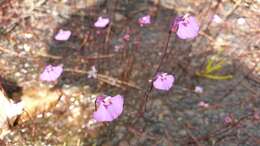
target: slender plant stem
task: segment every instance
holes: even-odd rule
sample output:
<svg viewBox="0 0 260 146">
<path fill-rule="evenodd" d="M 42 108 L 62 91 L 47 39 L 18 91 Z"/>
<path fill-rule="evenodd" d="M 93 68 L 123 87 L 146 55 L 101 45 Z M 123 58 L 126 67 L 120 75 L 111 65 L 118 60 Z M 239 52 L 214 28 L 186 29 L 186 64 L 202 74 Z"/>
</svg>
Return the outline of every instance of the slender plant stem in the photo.
<svg viewBox="0 0 260 146">
<path fill-rule="evenodd" d="M 153 89 L 153 80 L 155 79 L 153 79 L 150 84 L 150 86 L 147 91 L 146 91 L 144 95 L 141 103 L 140 106 L 138 114 L 141 116 L 143 116 L 144 113 L 146 109 L 146 104 L 149 98 L 149 96 L 151 92 Z M 164 60 L 166 58 L 167 54 L 167 52 L 171 36 L 172 32 L 173 31 L 169 31 L 168 36 L 164 49 L 162 57 L 161 56 L 159 64 L 155 71 L 153 75 L 153 77 L 157 75 L 157 74 L 160 70 Z"/>
</svg>

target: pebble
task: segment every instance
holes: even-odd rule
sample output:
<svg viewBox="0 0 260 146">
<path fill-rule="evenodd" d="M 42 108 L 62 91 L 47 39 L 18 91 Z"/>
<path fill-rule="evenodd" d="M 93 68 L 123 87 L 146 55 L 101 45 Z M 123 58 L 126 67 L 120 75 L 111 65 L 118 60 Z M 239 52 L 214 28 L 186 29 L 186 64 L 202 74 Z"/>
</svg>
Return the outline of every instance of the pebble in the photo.
<svg viewBox="0 0 260 146">
<path fill-rule="evenodd" d="M 21 69 L 20 71 L 25 74 L 29 72 L 25 69 Z"/>
<path fill-rule="evenodd" d="M 126 19 L 126 17 L 120 13 L 115 13 L 115 21 L 121 21 Z"/>
<path fill-rule="evenodd" d="M 218 23 L 216 24 L 222 23 L 223 19 L 222 21 L 221 17 L 216 14 L 213 16 L 213 22 Z"/>
<path fill-rule="evenodd" d="M 15 75 L 15 77 L 21 77 L 21 73 L 19 72 L 17 72 L 13 75 Z"/>
<path fill-rule="evenodd" d="M 237 24 L 242 25 L 244 25 L 246 22 L 245 18 L 240 18 L 238 19 L 237 20 Z"/>
<path fill-rule="evenodd" d="M 23 47 L 26 52 L 28 52 L 32 49 L 31 48 L 28 44 L 24 44 L 24 46 Z"/>
<path fill-rule="evenodd" d="M 121 141 L 119 144 L 119 146 L 130 146 L 128 142 L 126 141 Z"/>
<path fill-rule="evenodd" d="M 188 134 L 187 133 L 185 130 L 181 130 L 177 133 L 180 133 L 178 134 L 184 136 Z"/>
<path fill-rule="evenodd" d="M 24 66 L 26 68 L 28 68 L 30 65 L 27 63 L 25 63 Z"/>
<path fill-rule="evenodd" d="M 33 34 L 29 33 L 25 33 L 24 36 L 25 38 L 29 39 L 33 37 Z"/>
</svg>

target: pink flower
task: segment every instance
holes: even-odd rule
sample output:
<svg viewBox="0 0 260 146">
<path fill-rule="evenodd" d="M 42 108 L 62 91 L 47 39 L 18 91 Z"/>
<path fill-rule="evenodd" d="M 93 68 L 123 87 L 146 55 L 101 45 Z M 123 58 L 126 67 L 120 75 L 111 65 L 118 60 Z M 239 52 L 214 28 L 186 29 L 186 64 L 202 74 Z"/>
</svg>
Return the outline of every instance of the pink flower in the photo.
<svg viewBox="0 0 260 146">
<path fill-rule="evenodd" d="M 40 76 L 40 80 L 50 82 L 57 80 L 62 73 L 63 71 L 63 65 L 54 66 L 50 65 L 49 65 L 47 66 L 46 66 L 44 70 L 41 74 Z"/>
<path fill-rule="evenodd" d="M 169 75 L 166 73 L 161 73 L 157 75 L 155 80 L 153 81 L 153 85 L 156 89 L 168 91 L 172 86 L 175 79 L 173 75 Z"/>
<path fill-rule="evenodd" d="M 71 31 L 67 30 L 60 29 L 56 35 L 55 36 L 55 40 L 62 41 L 66 41 L 70 38 L 71 34 Z"/>
<path fill-rule="evenodd" d="M 233 123 L 231 122 L 233 121 L 232 117 L 228 116 L 227 115 L 224 119 L 224 123 L 227 124 Z"/>
<path fill-rule="evenodd" d="M 109 18 L 107 18 L 99 17 L 98 19 L 94 24 L 95 27 L 100 28 L 104 28 L 108 25 L 110 21 Z"/>
<path fill-rule="evenodd" d="M 97 104 L 98 108 L 96 112 L 94 112 L 93 116 L 95 120 L 99 122 L 112 121 L 120 116 L 123 110 L 123 106 L 124 102 L 123 96 L 119 95 L 117 95 L 113 97 L 107 96 L 108 97 L 101 96 L 97 97 L 96 102 L 96 106 Z"/>
<path fill-rule="evenodd" d="M 145 25 L 152 23 L 151 22 L 151 16 L 149 15 L 145 15 L 147 16 L 140 17 L 138 20 L 139 25 L 142 27 Z"/>
<path fill-rule="evenodd" d="M 200 101 L 198 104 L 199 107 L 208 108 L 209 106 L 209 104 L 204 102 L 205 101 Z"/>
<path fill-rule="evenodd" d="M 185 16 L 180 17 L 176 17 L 172 24 L 171 25 L 171 31 L 176 32 L 177 30 L 177 36 L 181 39 L 192 39 L 196 37 L 198 35 L 199 31 L 199 26 L 194 16 L 190 16 L 186 14 Z"/>
<path fill-rule="evenodd" d="M 196 86 L 194 90 L 194 92 L 199 93 L 203 93 L 203 87 L 201 86 Z"/>
</svg>

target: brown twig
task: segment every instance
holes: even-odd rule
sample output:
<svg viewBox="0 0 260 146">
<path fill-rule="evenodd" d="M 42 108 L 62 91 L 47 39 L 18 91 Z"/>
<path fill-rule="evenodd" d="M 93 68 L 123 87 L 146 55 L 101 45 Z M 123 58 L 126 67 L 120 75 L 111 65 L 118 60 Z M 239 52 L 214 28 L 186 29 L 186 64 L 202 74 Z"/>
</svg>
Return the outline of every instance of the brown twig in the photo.
<svg viewBox="0 0 260 146">
<path fill-rule="evenodd" d="M 123 81 L 116 78 L 111 77 L 106 75 L 101 74 L 97 74 L 97 80 L 119 88 L 123 88 L 124 90 L 124 86 L 126 86 L 136 89 L 140 90 L 141 88 L 134 83 L 128 82 Z M 88 71 L 76 69 L 67 68 L 65 69 L 64 70 L 64 71 L 78 73 L 83 74 L 87 74 L 88 72 Z"/>
<path fill-rule="evenodd" d="M 146 104 L 148 100 L 150 92 L 153 90 L 153 81 L 152 83 L 151 81 L 150 86 L 146 92 L 145 93 L 140 104 L 139 111 L 138 109 L 138 114 L 141 116 L 143 116 L 144 113 L 146 108 Z M 167 55 L 167 52 L 171 36 L 172 32 L 173 31 L 169 31 L 165 47 L 164 48 L 163 54 L 161 58 L 158 66 L 153 75 L 153 79 L 154 78 L 161 68 L 162 64 L 164 60 Z"/>
</svg>

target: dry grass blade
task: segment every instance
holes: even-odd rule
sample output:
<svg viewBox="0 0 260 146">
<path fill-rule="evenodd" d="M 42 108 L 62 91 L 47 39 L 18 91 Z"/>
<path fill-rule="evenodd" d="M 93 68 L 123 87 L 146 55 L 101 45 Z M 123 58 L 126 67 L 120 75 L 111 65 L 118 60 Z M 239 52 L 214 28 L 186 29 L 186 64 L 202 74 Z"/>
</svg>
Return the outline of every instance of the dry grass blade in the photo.
<svg viewBox="0 0 260 146">
<path fill-rule="evenodd" d="M 97 76 L 98 80 L 102 81 L 113 86 L 119 87 L 121 88 L 122 86 L 126 86 L 137 89 L 142 89 L 135 84 L 130 82 L 126 82 L 112 77 L 104 75 L 98 74 Z"/>
<path fill-rule="evenodd" d="M 108 84 L 119 88 L 123 88 L 124 90 L 124 86 L 126 86 L 136 89 L 140 90 L 141 88 L 134 83 L 130 82 L 123 81 L 116 78 L 111 77 L 106 75 L 101 74 L 97 74 L 97 79 L 102 82 L 104 82 Z M 64 69 L 64 71 L 73 72 L 83 74 L 87 74 L 88 72 L 84 70 L 72 69 L 66 68 L 68 69 Z"/>
<path fill-rule="evenodd" d="M 0 46 L 0 51 L 10 54 L 15 56 L 19 56 L 19 54 L 13 51 L 6 49 L 5 48 Z"/>
</svg>

